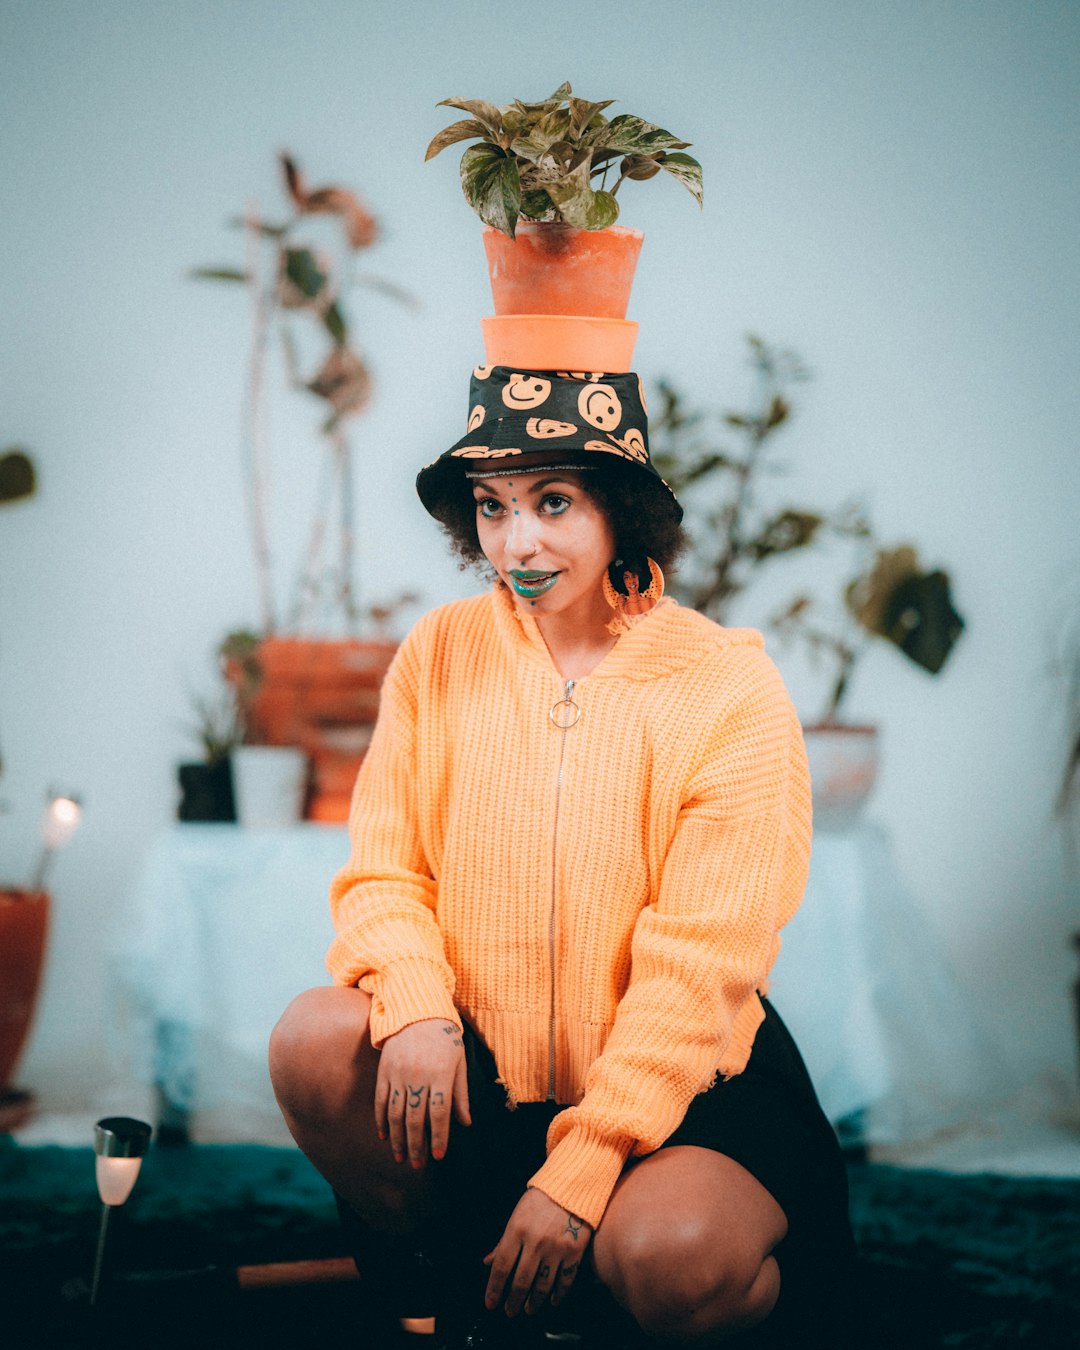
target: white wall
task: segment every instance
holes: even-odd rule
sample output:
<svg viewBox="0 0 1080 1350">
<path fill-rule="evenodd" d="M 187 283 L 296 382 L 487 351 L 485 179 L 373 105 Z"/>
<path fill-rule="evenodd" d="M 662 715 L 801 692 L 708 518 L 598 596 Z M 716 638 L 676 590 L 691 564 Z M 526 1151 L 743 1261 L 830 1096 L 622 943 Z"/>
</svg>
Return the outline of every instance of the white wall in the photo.
<svg viewBox="0 0 1080 1350">
<path fill-rule="evenodd" d="M 358 426 L 364 591 L 371 598 L 413 586 L 432 604 L 467 590 L 411 493 L 413 471 L 461 433 L 468 370 L 481 356 L 478 320 L 490 307 L 476 222 L 457 191 L 455 151 L 425 166 L 425 143 L 447 120 L 443 96 L 540 97 L 568 77 L 583 96 L 609 98 L 691 139 L 706 169 L 705 213 L 675 184 L 626 185 L 622 219 L 648 232 L 630 314 L 643 324 L 636 363 L 648 382 L 666 373 L 703 400 L 737 406 L 748 393 L 742 336 L 749 330 L 797 349 L 815 370 L 784 448 L 791 468 L 776 497 L 810 505 L 865 495 L 886 539 L 910 539 L 951 572 L 969 631 L 936 682 L 882 646 L 859 669 L 850 712 L 883 725 L 886 767 L 871 812 L 891 828 L 899 861 L 927 922 L 988 1024 L 1009 1030 L 1015 1054 L 1070 1075 L 1075 1055 L 1068 998 L 1079 887 L 1050 814 L 1062 755 L 1062 692 L 1047 668 L 1051 648 L 1078 611 L 1077 317 L 1080 301 L 1077 77 L 1080 13 L 1071 3 L 815 0 L 549 3 L 531 12 L 496 3 L 450 3 L 56 0 L 5 8 L 0 58 L 1 442 L 28 445 L 41 468 L 38 498 L 0 513 L 0 732 L 5 760 L 0 873 L 16 880 L 30 871 L 38 808 L 48 783 L 71 784 L 86 797 L 86 825 L 55 867 L 56 916 L 42 1009 L 19 1077 L 50 1103 L 76 1102 L 101 1070 L 103 954 L 148 841 L 174 814 L 173 765 L 192 749 L 183 731 L 191 689 L 210 687 L 212 647 L 227 629 L 257 620 L 237 438 L 247 327 L 240 296 L 186 280 L 190 266 L 239 258 L 240 240 L 223 222 L 254 198 L 269 212 L 279 202 L 273 152 L 289 147 L 313 178 L 356 185 L 385 224 L 366 266 L 424 297 L 419 317 L 374 297 L 363 302 L 364 341 L 379 381 L 378 401 Z M 286 558 L 294 555 L 314 450 L 303 414 L 278 420 L 277 519 Z M 791 685 L 809 713 L 819 693 L 794 669 Z"/>
</svg>

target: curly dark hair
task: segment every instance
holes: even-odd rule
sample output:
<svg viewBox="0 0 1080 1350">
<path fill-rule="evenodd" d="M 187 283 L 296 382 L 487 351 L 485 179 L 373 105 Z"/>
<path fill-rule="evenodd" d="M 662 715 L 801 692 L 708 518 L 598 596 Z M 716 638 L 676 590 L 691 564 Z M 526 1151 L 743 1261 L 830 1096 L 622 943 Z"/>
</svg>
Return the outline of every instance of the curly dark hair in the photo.
<svg viewBox="0 0 1080 1350">
<path fill-rule="evenodd" d="M 677 507 L 666 489 L 643 475 L 627 471 L 619 465 L 599 464 L 581 475 L 582 486 L 605 514 L 615 534 L 618 556 L 641 574 L 644 586 L 648 584 L 648 570 L 644 560 L 650 557 L 667 573 L 686 544 Z M 476 525 L 476 507 L 469 482 L 464 478 L 433 507 L 432 513 L 442 526 L 462 567 L 487 567 L 487 561 L 480 547 Z"/>
</svg>

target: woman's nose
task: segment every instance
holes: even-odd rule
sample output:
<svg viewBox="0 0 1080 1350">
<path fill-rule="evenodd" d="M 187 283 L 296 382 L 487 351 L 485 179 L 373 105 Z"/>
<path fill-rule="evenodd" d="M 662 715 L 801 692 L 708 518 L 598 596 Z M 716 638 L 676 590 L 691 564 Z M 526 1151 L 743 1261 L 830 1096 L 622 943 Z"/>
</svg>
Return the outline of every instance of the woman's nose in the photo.
<svg viewBox="0 0 1080 1350">
<path fill-rule="evenodd" d="M 540 547 L 538 524 L 526 513 L 515 513 L 511 517 L 508 545 L 511 556 L 516 559 L 524 560 L 536 554 Z"/>
</svg>

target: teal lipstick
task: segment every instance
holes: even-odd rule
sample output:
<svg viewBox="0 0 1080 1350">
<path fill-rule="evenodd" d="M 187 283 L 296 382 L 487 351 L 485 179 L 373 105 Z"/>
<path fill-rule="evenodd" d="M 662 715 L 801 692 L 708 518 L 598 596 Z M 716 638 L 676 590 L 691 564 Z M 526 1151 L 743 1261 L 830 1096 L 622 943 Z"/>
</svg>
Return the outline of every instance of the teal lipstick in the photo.
<svg viewBox="0 0 1080 1350">
<path fill-rule="evenodd" d="M 517 594 L 526 599 L 534 600 L 547 593 L 557 581 L 558 573 L 543 572 L 522 570 L 515 570 L 510 573 L 512 587 Z"/>
</svg>

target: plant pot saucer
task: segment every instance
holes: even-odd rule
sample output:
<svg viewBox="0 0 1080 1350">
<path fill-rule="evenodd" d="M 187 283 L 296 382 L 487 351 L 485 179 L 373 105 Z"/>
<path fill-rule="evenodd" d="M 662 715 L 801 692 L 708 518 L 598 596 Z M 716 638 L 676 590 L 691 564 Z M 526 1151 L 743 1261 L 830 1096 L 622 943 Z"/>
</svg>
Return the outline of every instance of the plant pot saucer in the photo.
<svg viewBox="0 0 1080 1350">
<path fill-rule="evenodd" d="M 633 354 L 639 326 L 637 322 L 623 319 L 545 314 L 492 315 L 481 319 L 487 364 L 507 366 L 529 370 L 576 370 L 623 374 L 633 369 Z"/>
</svg>

